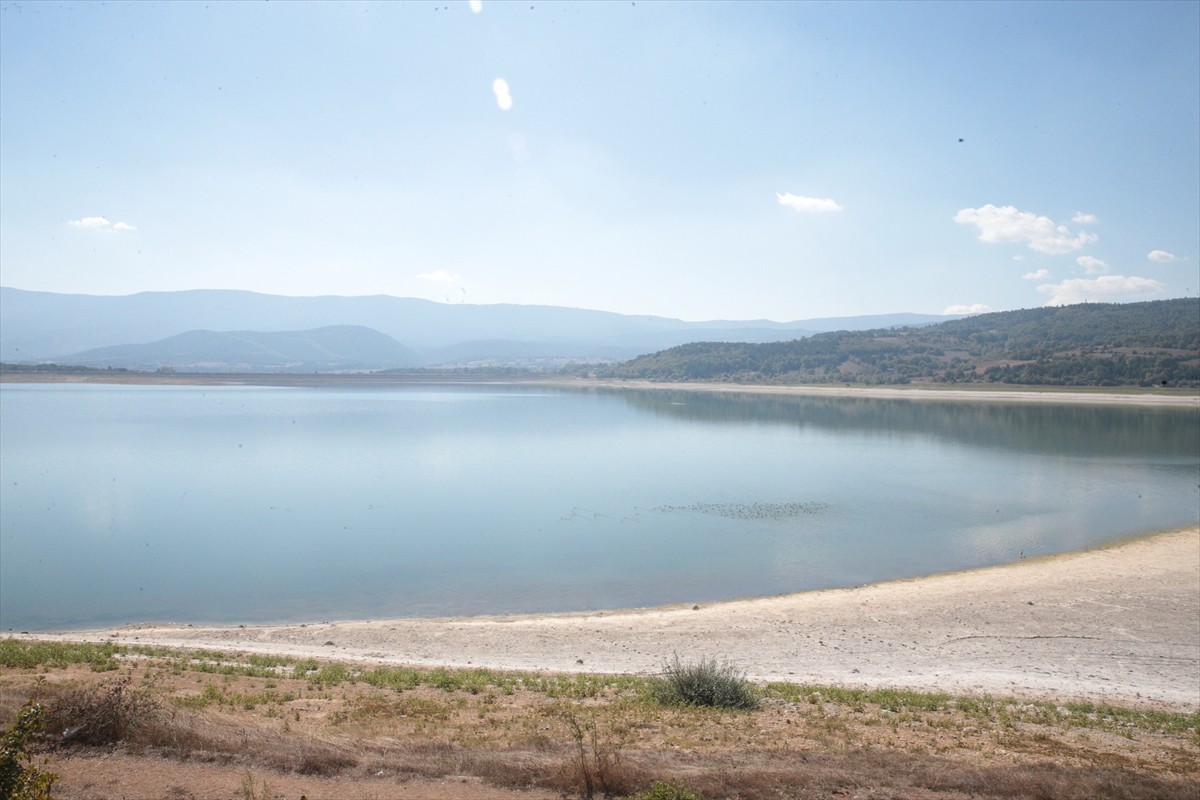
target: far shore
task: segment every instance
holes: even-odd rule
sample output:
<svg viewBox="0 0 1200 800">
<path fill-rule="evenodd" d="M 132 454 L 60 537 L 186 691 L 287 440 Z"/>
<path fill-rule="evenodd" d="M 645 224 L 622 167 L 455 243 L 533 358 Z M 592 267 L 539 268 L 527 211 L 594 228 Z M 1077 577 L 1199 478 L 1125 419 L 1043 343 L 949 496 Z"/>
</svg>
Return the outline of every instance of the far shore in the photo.
<svg viewBox="0 0 1200 800">
<path fill-rule="evenodd" d="M 91 384 L 191 386 L 344 387 L 379 387 L 437 385 L 507 385 L 616 390 L 660 390 L 800 396 L 991 402 L 1100 404 L 1200 408 L 1200 389 L 1161 389 L 1154 387 L 1075 387 L 980 384 L 877 386 L 847 384 L 781 385 L 699 382 L 664 382 L 471 373 L 347 373 L 343 374 L 267 373 L 213 373 L 131 372 L 98 370 L 49 372 L 6 369 L 0 372 L 0 383 Z"/>
<path fill-rule="evenodd" d="M 1133 387 L 1050 387 L 980 385 L 935 387 L 930 385 L 914 386 L 798 385 L 775 385 L 695 382 L 668 383 L 645 381 L 580 380 L 561 381 L 561 385 L 619 389 L 695 391 L 725 393 L 746 393 L 800 396 L 856 397 L 899 399 L 1045 403 L 1106 404 L 1200 407 L 1200 390 L 1177 390 L 1173 393 L 1162 393 L 1151 388 Z"/>
<path fill-rule="evenodd" d="M 1200 526 L 1124 541 L 1107 547 L 1000 566 L 851 588 L 709 604 L 602 612 L 493 617 L 346 621 L 280 625 L 210 626 L 150 623 L 83 631 L 20 634 L 19 638 L 67 641 L 101 641 L 424 666 L 475 667 L 563 672 L 656 673 L 675 654 L 685 661 L 709 657 L 728 658 L 754 679 L 1057 699 L 1084 699 L 1200 711 Z"/>
</svg>

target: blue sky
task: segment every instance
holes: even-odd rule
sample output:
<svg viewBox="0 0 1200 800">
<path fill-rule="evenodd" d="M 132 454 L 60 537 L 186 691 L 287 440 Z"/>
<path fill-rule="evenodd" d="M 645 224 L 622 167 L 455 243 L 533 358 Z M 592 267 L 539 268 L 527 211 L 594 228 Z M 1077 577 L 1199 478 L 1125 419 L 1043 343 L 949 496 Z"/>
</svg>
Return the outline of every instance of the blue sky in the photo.
<svg viewBox="0 0 1200 800">
<path fill-rule="evenodd" d="M 514 2 L 442 0 L 410 3 L 10 3 L 0 4 L 0 284 L 24 289 L 101 294 L 232 287 L 279 294 L 394 294 L 446 302 L 548 304 L 694 319 L 792 319 L 849 314 L 1011 309 L 1082 301 L 1126 301 L 1197 295 L 1200 281 L 1200 3 L 820 3 Z"/>
</svg>

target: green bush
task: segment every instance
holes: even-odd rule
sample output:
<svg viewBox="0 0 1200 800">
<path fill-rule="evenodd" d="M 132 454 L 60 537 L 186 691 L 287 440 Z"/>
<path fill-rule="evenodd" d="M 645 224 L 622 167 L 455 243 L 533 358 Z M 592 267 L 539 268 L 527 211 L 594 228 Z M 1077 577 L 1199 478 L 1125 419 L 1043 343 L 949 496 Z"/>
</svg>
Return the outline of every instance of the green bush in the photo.
<svg viewBox="0 0 1200 800">
<path fill-rule="evenodd" d="M 674 784 L 660 781 L 654 783 L 652 787 L 647 791 L 630 796 L 629 800 L 702 800 L 700 795 L 692 791 Z"/>
<path fill-rule="evenodd" d="M 670 662 L 664 665 L 663 676 L 654 683 L 652 692 L 655 699 L 664 704 L 739 709 L 754 709 L 758 701 L 754 687 L 736 667 L 728 662 L 702 658 L 699 662 L 682 664 L 676 654 Z"/>
<path fill-rule="evenodd" d="M 31 701 L 22 707 L 13 726 L 0 735 L 0 798 L 7 800 L 49 800 L 52 786 L 58 779 L 58 775 L 38 768 L 33 762 L 33 758 L 26 750 L 28 740 L 40 726 L 43 709 L 40 705 Z"/>
</svg>

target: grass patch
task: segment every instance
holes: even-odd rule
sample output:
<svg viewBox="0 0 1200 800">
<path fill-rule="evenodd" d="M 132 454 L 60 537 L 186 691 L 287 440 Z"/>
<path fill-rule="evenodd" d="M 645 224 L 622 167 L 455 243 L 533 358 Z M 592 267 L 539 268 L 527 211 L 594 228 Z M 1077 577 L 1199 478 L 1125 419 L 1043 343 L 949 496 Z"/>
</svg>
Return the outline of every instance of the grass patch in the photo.
<svg viewBox="0 0 1200 800">
<path fill-rule="evenodd" d="M 649 790 L 629 796 L 628 800 L 704 800 L 699 794 L 676 784 L 662 781 L 656 781 Z"/>
<path fill-rule="evenodd" d="M 95 671 L 105 671 L 114 670 L 118 668 L 117 656 L 124 653 L 124 647 L 111 643 L 76 643 L 22 640 L 7 638 L 0 641 L 0 667 L 24 668 L 49 667 L 64 667 L 77 664 L 87 664 Z"/>
<path fill-rule="evenodd" d="M 372 670 L 360 673 L 358 678 L 369 685 L 382 689 L 390 689 L 398 692 L 419 687 L 423 681 L 423 673 L 415 669 L 404 667 L 379 667 Z M 313 669 L 317 668 L 313 661 Z"/>
<path fill-rule="evenodd" d="M 947 708 L 952 699 L 950 695 L 942 693 L 929 693 L 891 688 L 869 689 L 771 682 L 764 689 L 765 696 L 789 702 L 830 703 L 846 706 L 860 710 L 868 705 L 878 706 L 882 710 L 898 713 L 904 711 L 940 711 Z"/>
<path fill-rule="evenodd" d="M 864 712 L 869 707 L 895 714 L 908 713 L 957 711 L 982 723 L 1011 724 L 1017 723 L 1110 730 L 1123 728 L 1158 733 L 1200 735 L 1200 713 L 1173 712 L 1100 705 L 1088 702 L 1068 702 L 1064 705 L 1041 701 L 1030 702 L 996 698 L 989 695 L 961 696 L 896 689 L 868 689 L 771 682 L 763 688 L 764 697 L 792 703 L 832 703 Z"/>
<path fill-rule="evenodd" d="M 1098 705 L 1088 702 L 1067 702 L 1065 708 L 1069 715 L 1067 720 L 1069 724 L 1084 727 L 1129 728 L 1167 733 L 1191 733 L 1194 739 L 1200 736 L 1200 712 L 1188 714 L 1151 710 L 1144 710 L 1104 705 Z"/>
<path fill-rule="evenodd" d="M 327 687 L 334 686 L 352 679 L 351 669 L 344 664 L 335 662 L 321 665 L 317 671 L 307 676 L 309 683 L 318 687 Z"/>
</svg>

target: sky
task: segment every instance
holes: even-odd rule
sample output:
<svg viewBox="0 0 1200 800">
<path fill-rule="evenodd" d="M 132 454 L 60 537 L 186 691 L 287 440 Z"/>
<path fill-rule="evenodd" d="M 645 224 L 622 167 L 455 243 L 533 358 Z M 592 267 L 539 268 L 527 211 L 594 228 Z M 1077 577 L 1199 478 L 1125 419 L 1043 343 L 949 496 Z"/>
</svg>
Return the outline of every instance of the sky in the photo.
<svg viewBox="0 0 1200 800">
<path fill-rule="evenodd" d="M 545 304 L 698 320 L 777 320 L 894 312 L 951 313 L 1196 296 L 1200 288 L 1200 2 L 858 3 L 442 1 L 433 2 L 5 2 L 0 5 L 0 285 L 32 290 L 100 295 L 219 287 L 288 295 L 397 295 L 451 303 Z"/>
</svg>

